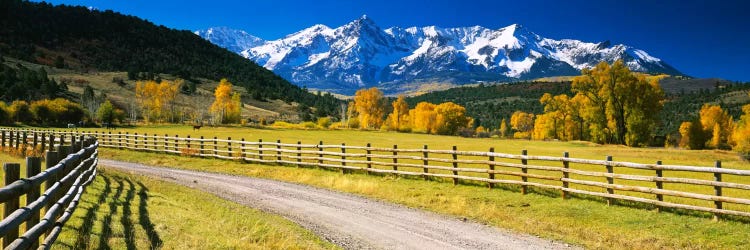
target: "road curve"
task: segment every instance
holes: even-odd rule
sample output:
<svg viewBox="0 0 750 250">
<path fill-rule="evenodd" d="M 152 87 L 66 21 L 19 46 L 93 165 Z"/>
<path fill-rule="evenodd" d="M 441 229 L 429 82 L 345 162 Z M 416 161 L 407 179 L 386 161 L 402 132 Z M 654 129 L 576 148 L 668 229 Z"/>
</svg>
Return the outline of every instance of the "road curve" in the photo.
<svg viewBox="0 0 750 250">
<path fill-rule="evenodd" d="M 152 177 L 202 190 L 241 204 L 268 212 L 280 215 L 305 227 L 325 239 L 346 249 L 551 249 L 570 248 L 565 244 L 501 230 L 476 223 L 369 199 L 349 194 L 304 185 L 240 176 L 156 167 L 133 163 L 101 159 L 99 164 L 105 167 Z"/>
</svg>

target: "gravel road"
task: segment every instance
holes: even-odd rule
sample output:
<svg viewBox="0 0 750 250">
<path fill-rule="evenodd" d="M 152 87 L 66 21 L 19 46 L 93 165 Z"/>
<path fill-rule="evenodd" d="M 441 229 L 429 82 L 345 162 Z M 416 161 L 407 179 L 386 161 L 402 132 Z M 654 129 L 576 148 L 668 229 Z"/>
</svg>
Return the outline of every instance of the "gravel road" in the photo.
<svg viewBox="0 0 750 250">
<path fill-rule="evenodd" d="M 280 215 L 305 227 L 325 239 L 346 249 L 551 249 L 572 248 L 564 244 L 531 236 L 514 233 L 459 219 L 369 199 L 349 194 L 303 185 L 271 180 L 203 172 L 154 167 L 133 163 L 101 159 L 99 164 L 105 167 L 148 176 L 202 190 L 241 204 L 268 212 Z"/>
</svg>

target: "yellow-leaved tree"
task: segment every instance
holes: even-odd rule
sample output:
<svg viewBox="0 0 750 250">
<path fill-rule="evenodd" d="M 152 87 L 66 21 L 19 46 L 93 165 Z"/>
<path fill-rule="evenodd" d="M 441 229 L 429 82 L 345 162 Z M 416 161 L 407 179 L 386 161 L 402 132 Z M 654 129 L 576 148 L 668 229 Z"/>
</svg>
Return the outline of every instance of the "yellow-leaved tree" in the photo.
<svg viewBox="0 0 750 250">
<path fill-rule="evenodd" d="M 146 122 L 155 122 L 167 118 L 169 122 L 174 122 L 177 115 L 175 100 L 181 85 L 184 82 L 180 79 L 178 79 L 173 81 L 163 80 L 159 83 L 152 80 L 136 82 L 136 87 L 135 91 L 136 97 L 136 101 L 143 113 Z"/>
<path fill-rule="evenodd" d="M 523 139 L 527 139 L 531 137 L 531 134 L 534 128 L 534 114 L 532 114 L 520 111 L 517 111 L 512 114 L 510 122 L 512 128 L 518 132 L 514 133 L 514 138 Z"/>
<path fill-rule="evenodd" d="M 743 113 L 744 113 L 740 118 L 740 119 L 737 123 L 735 128 L 732 134 L 732 144 L 734 144 L 733 150 L 739 152 L 742 157 L 746 159 L 750 159 L 750 104 L 749 104 L 742 107 Z"/>
<path fill-rule="evenodd" d="M 405 132 L 410 130 L 409 125 L 409 111 L 408 104 L 405 100 L 405 98 L 403 95 L 399 95 L 396 101 L 392 103 L 393 110 L 386 120 L 386 124 L 389 130 L 400 131 L 405 131 Z"/>
<path fill-rule="evenodd" d="M 587 97 L 586 107 L 581 110 L 586 123 L 588 123 L 591 140 L 601 143 L 609 142 L 634 146 L 644 146 L 649 142 L 658 122 L 658 114 L 662 108 L 663 93 L 658 83 L 659 78 L 633 74 L 621 59 L 611 65 L 605 62 L 600 63 L 592 69 L 584 69 L 581 76 L 574 77 L 572 85 L 572 91 Z"/>
<path fill-rule="evenodd" d="M 463 106 L 450 102 L 446 102 L 440 104 L 435 107 L 436 118 L 435 127 L 433 133 L 444 135 L 457 135 L 460 129 L 473 127 L 473 119 L 466 116 L 466 110 Z"/>
<path fill-rule="evenodd" d="M 415 108 L 409 111 L 409 114 L 412 130 L 416 132 L 427 133 L 431 133 L 436 126 L 435 126 L 437 114 L 435 110 L 436 105 L 426 102 L 419 102 Z"/>
<path fill-rule="evenodd" d="M 499 137 L 502 138 L 506 138 L 508 135 L 509 129 L 505 118 L 504 117 L 501 121 L 499 129 Z"/>
<path fill-rule="evenodd" d="M 240 110 L 241 105 L 240 101 L 240 97 L 238 93 L 232 94 L 232 84 L 226 79 L 221 79 L 221 80 L 214 93 L 215 99 L 210 108 L 210 110 L 214 117 L 215 122 L 227 123 L 238 122 L 240 117 Z"/>
<path fill-rule="evenodd" d="M 370 129 L 380 128 L 383 122 L 383 118 L 385 110 L 384 99 L 383 93 L 378 88 L 372 87 L 374 88 L 358 90 L 355 94 L 354 100 L 352 104 L 358 116 L 359 124 L 359 128 Z"/>
<path fill-rule="evenodd" d="M 535 140 L 540 140 L 553 139 L 558 138 L 556 134 L 557 129 L 558 117 L 558 112 L 547 112 L 547 113 L 536 115 L 534 122 L 533 131 L 531 137 Z"/>
<path fill-rule="evenodd" d="M 158 87 L 159 93 L 158 91 L 160 105 L 165 118 L 168 118 L 169 122 L 176 122 L 176 119 L 178 116 L 176 108 L 176 98 L 179 90 L 184 81 L 180 79 L 174 81 L 170 81 L 162 80 Z"/>
<path fill-rule="evenodd" d="M 706 147 L 716 149 L 729 149 L 729 141 L 731 138 L 732 131 L 734 130 L 734 122 L 732 117 L 718 105 L 704 104 L 699 113 L 700 117 L 700 123 L 702 126 Z"/>
</svg>

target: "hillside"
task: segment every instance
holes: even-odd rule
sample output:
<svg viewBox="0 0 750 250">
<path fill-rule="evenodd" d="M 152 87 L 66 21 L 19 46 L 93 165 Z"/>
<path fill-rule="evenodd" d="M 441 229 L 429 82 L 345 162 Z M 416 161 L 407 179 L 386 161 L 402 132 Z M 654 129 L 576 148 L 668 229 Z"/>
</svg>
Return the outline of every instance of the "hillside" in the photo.
<svg viewBox="0 0 750 250">
<path fill-rule="evenodd" d="M 215 81 L 225 77 L 246 90 L 247 95 L 257 100 L 278 99 L 289 103 L 297 102 L 309 107 L 317 106 L 321 113 L 329 114 L 336 111 L 336 101 L 331 97 L 314 95 L 301 88 L 291 84 L 273 73 L 238 55 L 210 43 L 189 31 L 171 29 L 163 26 L 158 26 L 148 21 L 110 11 L 90 10 L 84 7 L 56 6 L 45 3 L 35 3 L 18 0 L 0 0 L 0 55 L 8 56 L 35 63 L 69 69 L 78 72 L 130 72 L 134 74 L 141 72 L 149 72 L 159 74 L 167 74 L 192 81 L 197 78 L 203 78 Z"/>
<path fill-rule="evenodd" d="M 91 86 L 97 96 L 102 94 L 116 106 L 128 112 L 135 99 L 135 86 L 136 80 L 127 80 L 127 72 L 92 72 L 84 73 L 69 69 L 61 69 L 6 57 L 0 65 L 11 68 L 20 66 L 27 69 L 31 72 L 45 72 L 52 82 L 64 83 L 67 89 L 63 91 L 58 91 L 56 96 L 41 95 L 46 98 L 61 97 L 79 102 L 85 86 Z M 290 104 L 280 100 L 269 100 L 261 101 L 251 98 L 244 87 L 234 86 L 233 91 L 240 93 L 243 97 L 242 117 L 252 121 L 267 120 L 288 120 L 295 121 L 299 119 L 298 105 Z M 181 92 L 176 96 L 176 104 L 184 114 L 200 114 L 207 115 L 208 109 L 214 100 L 213 91 L 218 85 L 217 81 L 195 77 L 192 81 L 197 82 L 195 92 L 188 94 Z M 166 80 L 174 80 L 176 76 L 165 74 L 160 74 L 156 77 Z M 193 122 L 193 118 L 186 115 L 180 119 L 188 123 Z M 122 80 L 122 84 L 116 84 L 113 80 Z"/>
</svg>

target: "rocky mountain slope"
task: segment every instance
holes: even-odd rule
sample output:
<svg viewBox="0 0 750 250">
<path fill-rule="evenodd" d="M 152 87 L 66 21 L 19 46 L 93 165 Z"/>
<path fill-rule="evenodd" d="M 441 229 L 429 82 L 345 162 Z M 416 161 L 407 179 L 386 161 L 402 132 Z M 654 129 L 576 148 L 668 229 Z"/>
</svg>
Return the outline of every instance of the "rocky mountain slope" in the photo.
<svg viewBox="0 0 750 250">
<path fill-rule="evenodd" d="M 514 24 L 498 29 L 491 29 L 479 26 L 452 28 L 443 28 L 434 26 L 405 28 L 395 27 L 383 29 L 367 16 L 362 17 L 338 28 L 331 28 L 324 25 L 315 25 L 277 40 L 261 42 L 251 39 L 247 46 L 237 46 L 239 41 L 246 41 L 249 34 L 239 31 L 227 31 L 222 34 L 241 34 L 236 38 L 217 39 L 209 34 L 212 29 L 195 33 L 219 45 L 234 51 L 300 86 L 346 94 L 350 94 L 363 87 L 377 86 L 389 93 L 403 92 L 403 86 L 423 82 L 446 82 L 459 84 L 488 81 L 511 81 L 563 75 L 578 75 L 581 69 L 594 66 L 601 61 L 612 62 L 622 58 L 633 71 L 682 75 L 679 71 L 660 59 L 651 56 L 645 51 L 621 44 L 612 44 L 608 41 L 597 43 L 568 39 L 556 40 L 543 37 L 518 24 Z"/>
</svg>

